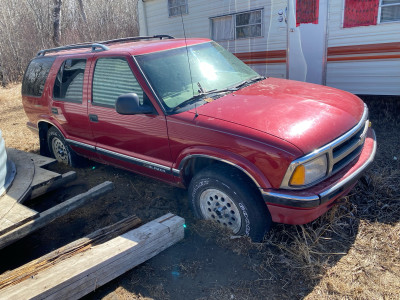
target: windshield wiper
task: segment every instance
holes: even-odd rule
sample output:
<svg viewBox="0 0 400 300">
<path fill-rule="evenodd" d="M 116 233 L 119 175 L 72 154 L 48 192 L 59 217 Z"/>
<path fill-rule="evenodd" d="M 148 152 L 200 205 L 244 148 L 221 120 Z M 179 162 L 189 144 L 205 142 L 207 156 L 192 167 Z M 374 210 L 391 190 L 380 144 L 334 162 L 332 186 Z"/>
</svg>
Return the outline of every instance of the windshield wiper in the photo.
<svg viewBox="0 0 400 300">
<path fill-rule="evenodd" d="M 234 86 L 234 88 L 239 89 L 244 86 L 249 84 L 254 83 L 258 81 L 263 80 L 266 78 L 262 76 L 258 76 L 260 77 L 257 77 L 250 79 L 245 80 L 241 82 L 240 82 Z"/>
<path fill-rule="evenodd" d="M 185 106 L 189 105 L 198 101 L 201 100 L 202 97 L 208 94 L 209 93 L 201 93 L 199 94 L 194 96 L 184 101 L 177 106 L 172 109 L 172 112 L 174 112 L 184 107 Z"/>
<path fill-rule="evenodd" d="M 200 82 L 197 83 L 199 90 L 198 89 L 199 94 L 195 95 L 192 97 L 184 101 L 177 106 L 175 107 L 170 111 L 175 112 L 180 109 L 181 109 L 185 106 L 189 105 L 198 101 L 203 97 L 209 95 L 224 93 L 229 92 L 233 92 L 239 90 L 242 86 L 256 82 L 265 79 L 265 77 L 259 76 L 261 77 L 257 77 L 243 81 L 231 87 L 220 89 L 215 89 L 207 91 L 206 92 L 202 86 L 201 86 Z"/>
<path fill-rule="evenodd" d="M 174 112 L 186 106 L 196 102 L 203 99 L 200 99 L 205 96 L 210 95 L 222 93 L 227 92 L 232 92 L 238 90 L 236 87 L 233 87 L 221 89 L 214 89 L 209 91 L 205 91 L 201 86 L 199 82 L 198 84 L 199 88 L 199 94 L 195 95 L 192 97 L 184 101 L 177 106 L 172 109 L 172 112 Z"/>
</svg>

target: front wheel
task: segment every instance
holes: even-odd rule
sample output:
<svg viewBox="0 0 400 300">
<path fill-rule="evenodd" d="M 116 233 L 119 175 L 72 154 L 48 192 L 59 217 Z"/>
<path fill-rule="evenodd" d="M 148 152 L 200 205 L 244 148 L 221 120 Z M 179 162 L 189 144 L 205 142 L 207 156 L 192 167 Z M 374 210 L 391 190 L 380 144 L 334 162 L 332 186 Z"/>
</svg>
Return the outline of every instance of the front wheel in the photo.
<svg viewBox="0 0 400 300">
<path fill-rule="evenodd" d="M 71 166 L 75 166 L 77 161 L 77 156 L 71 149 L 67 144 L 62 134 L 55 128 L 51 127 L 47 133 L 47 141 L 50 153 L 57 161 Z"/>
<path fill-rule="evenodd" d="M 192 209 L 196 217 L 203 219 L 212 220 L 229 229 L 235 234 L 249 236 L 254 242 L 258 242 L 262 241 L 264 235 L 269 229 L 271 225 L 271 217 L 269 212 L 259 193 L 246 176 L 240 172 L 228 166 L 212 166 L 204 169 L 193 178 L 189 186 L 189 198 Z"/>
</svg>

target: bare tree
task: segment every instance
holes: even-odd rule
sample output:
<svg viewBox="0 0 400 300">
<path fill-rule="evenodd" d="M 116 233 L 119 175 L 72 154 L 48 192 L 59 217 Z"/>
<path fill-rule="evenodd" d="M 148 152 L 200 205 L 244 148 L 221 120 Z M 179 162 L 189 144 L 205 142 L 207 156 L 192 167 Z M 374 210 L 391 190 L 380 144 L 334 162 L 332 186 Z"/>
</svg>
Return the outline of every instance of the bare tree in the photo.
<svg viewBox="0 0 400 300">
<path fill-rule="evenodd" d="M 53 41 L 54 45 L 58 46 L 62 43 L 60 42 L 61 40 L 61 12 L 62 0 L 52 0 L 54 1 L 53 16 Z"/>
<path fill-rule="evenodd" d="M 83 2 L 82 0 L 77 0 L 79 5 L 81 17 L 85 24 L 87 23 L 87 18 Z"/>
<path fill-rule="evenodd" d="M 138 35 L 137 10 L 137 0 L 16 0 L 10 1 L 0 1 L 0 46 L 0 83 L 6 84 L 11 82 L 20 80 L 27 65 L 40 49 L 50 48 L 64 44 L 71 44 L 86 41 L 96 41 Z"/>
</svg>

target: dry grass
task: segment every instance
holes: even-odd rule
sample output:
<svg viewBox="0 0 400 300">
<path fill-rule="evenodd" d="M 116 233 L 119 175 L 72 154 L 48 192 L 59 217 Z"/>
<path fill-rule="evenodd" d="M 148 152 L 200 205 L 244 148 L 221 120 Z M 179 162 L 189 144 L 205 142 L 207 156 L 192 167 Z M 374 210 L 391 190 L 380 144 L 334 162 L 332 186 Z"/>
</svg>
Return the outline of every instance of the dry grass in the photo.
<svg viewBox="0 0 400 300">
<path fill-rule="evenodd" d="M 372 168 L 349 195 L 343 198 L 324 216 L 309 224 L 300 226 L 276 225 L 265 238 L 264 243 L 255 244 L 244 238 L 233 238 L 227 233 L 212 224 L 202 221 L 196 222 L 191 229 L 193 233 L 207 240 L 216 240 L 218 246 L 250 260 L 246 267 L 258 276 L 257 280 L 245 280 L 226 286 L 215 286 L 208 288 L 209 296 L 201 299 L 263 299 L 267 297 L 278 298 L 335 299 L 400 299 L 400 136 L 400 99 L 371 100 L 367 99 L 378 140 L 378 149 L 376 159 Z M 27 151 L 39 151 L 37 137 L 30 133 L 25 125 L 27 120 L 20 101 L 20 85 L 14 85 L 7 89 L 0 89 L 1 128 L 7 146 Z M 202 272 L 201 260 L 196 259 L 178 266 L 184 275 L 191 278 Z M 141 282 L 146 289 L 152 291 L 154 298 L 161 299 L 169 298 L 168 287 L 158 284 Z M 148 299 L 143 296 L 133 294 L 122 287 L 117 287 L 106 299 L 117 297 L 121 299 Z"/>
<path fill-rule="evenodd" d="M 29 129 L 25 126 L 28 120 L 24 112 L 21 100 L 21 84 L 13 84 L 8 87 L 0 89 L 0 128 L 7 147 L 15 148 L 21 150 L 31 152 L 39 152 L 39 141 L 37 137 L 31 133 Z"/>
</svg>

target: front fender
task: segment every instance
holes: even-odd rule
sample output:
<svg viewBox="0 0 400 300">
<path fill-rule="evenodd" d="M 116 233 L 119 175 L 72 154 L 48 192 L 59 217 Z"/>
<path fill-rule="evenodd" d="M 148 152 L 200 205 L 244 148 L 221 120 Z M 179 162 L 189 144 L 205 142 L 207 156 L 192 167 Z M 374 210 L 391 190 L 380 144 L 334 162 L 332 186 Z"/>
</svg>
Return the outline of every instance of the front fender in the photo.
<svg viewBox="0 0 400 300">
<path fill-rule="evenodd" d="M 184 149 L 178 156 L 173 166 L 173 168 L 178 170 L 182 172 L 188 162 L 193 158 L 200 157 L 212 159 L 225 163 L 237 168 L 243 172 L 255 183 L 258 188 L 271 188 L 271 184 L 262 172 L 252 163 L 242 156 L 236 154 L 222 149 L 206 146 L 193 146 Z"/>
</svg>

